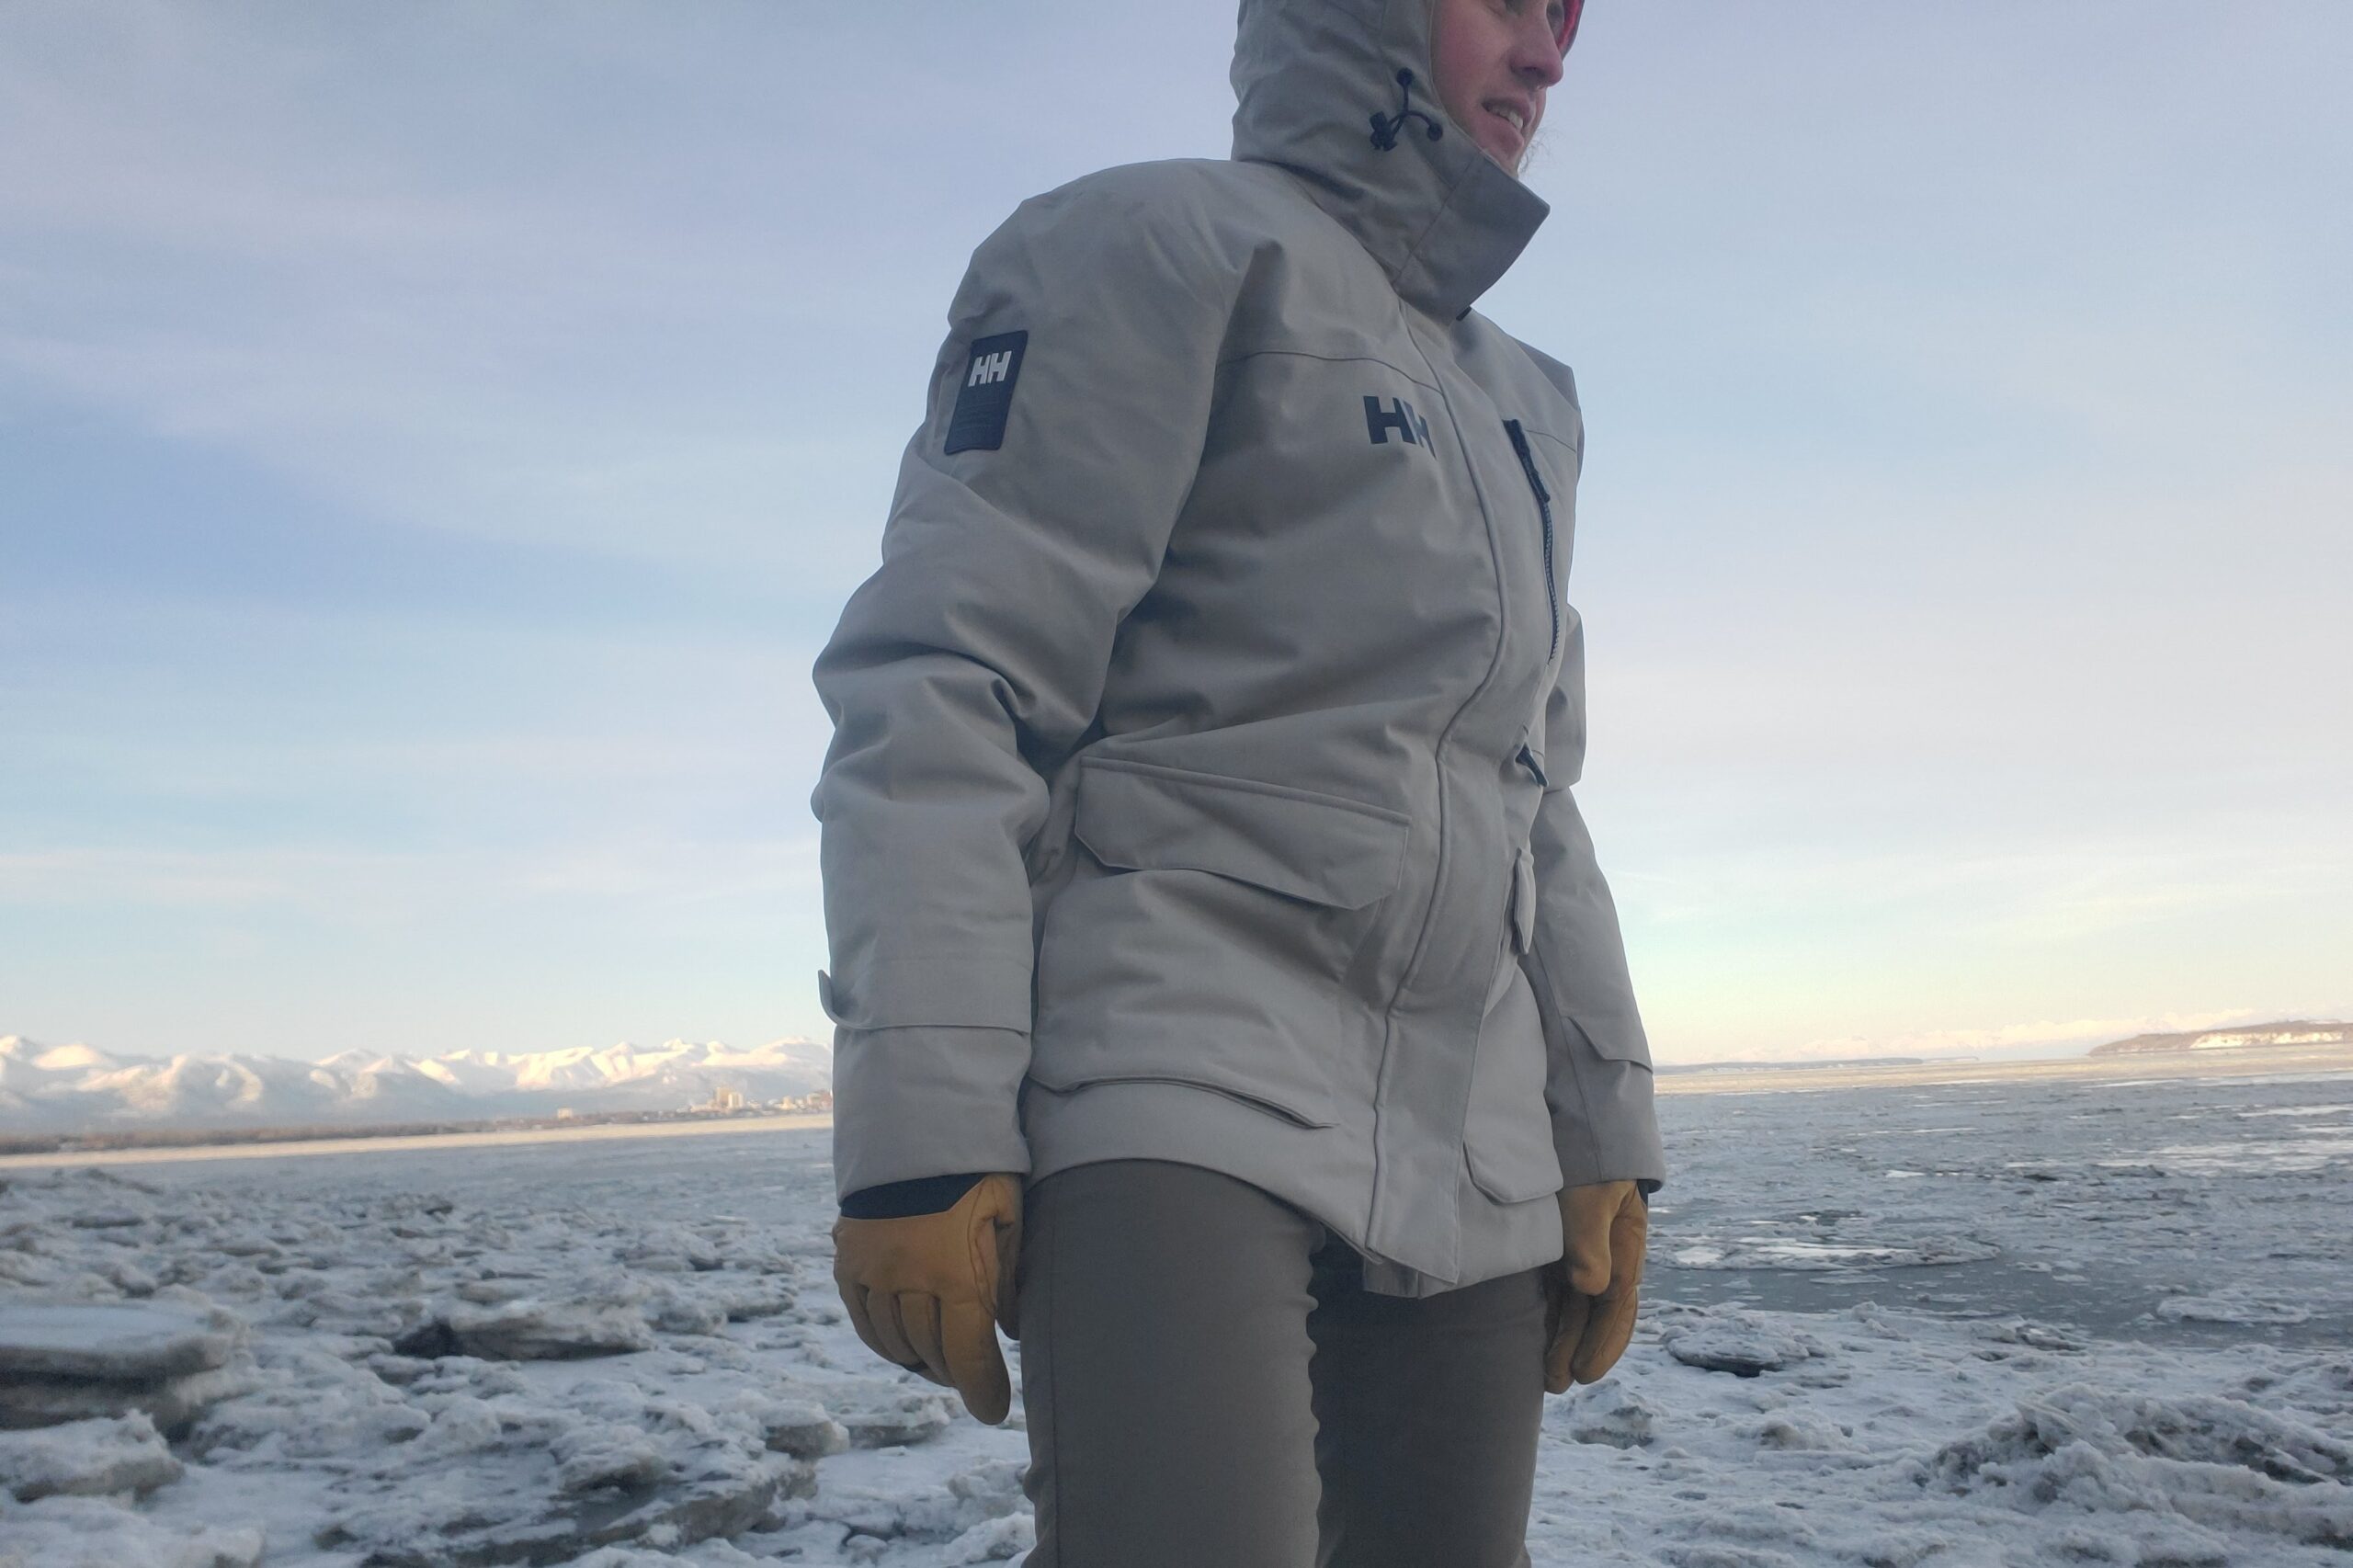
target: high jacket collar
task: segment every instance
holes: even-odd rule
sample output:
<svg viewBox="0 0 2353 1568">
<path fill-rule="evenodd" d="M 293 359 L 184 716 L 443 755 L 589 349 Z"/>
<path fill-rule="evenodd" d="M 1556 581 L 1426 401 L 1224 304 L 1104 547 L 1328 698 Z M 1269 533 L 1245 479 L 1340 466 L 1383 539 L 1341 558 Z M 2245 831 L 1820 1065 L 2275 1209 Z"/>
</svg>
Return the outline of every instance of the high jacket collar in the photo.
<svg viewBox="0 0 2353 1568">
<path fill-rule="evenodd" d="M 1431 0 L 1242 0 L 1232 79 L 1237 98 L 1233 157 L 1274 165 L 1302 177 L 1318 204 L 1347 228 L 1383 267 L 1401 296 L 1442 321 L 1459 318 L 1508 269 L 1549 212 L 1549 205 L 1488 156 L 1438 102 L 1431 62 Z M 1404 107 L 1419 112 L 1401 123 L 1388 150 L 1376 147 L 1372 118 L 1395 116 Z M 1414 73 L 1409 90 L 1396 82 L 1401 69 Z M 1443 132 L 1434 142 L 1427 133 L 1434 122 Z"/>
</svg>

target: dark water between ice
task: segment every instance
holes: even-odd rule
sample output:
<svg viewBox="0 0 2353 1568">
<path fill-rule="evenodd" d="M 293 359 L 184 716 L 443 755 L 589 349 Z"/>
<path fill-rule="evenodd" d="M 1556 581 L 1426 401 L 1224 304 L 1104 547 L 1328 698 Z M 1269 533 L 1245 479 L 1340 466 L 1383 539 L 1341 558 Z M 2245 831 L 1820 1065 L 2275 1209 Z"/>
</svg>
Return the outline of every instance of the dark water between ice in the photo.
<svg viewBox="0 0 2353 1568">
<path fill-rule="evenodd" d="M 1668 1095 L 1659 1101 L 1676 1179 L 1654 1201 L 1649 1291 L 1660 1300 L 1818 1312 L 1864 1301 L 1973 1316 L 2018 1314 L 2082 1335 L 2181 1343 L 2353 1344 L 2353 1072 L 2287 1077 L 2171 1077 L 2146 1081 L 2071 1082 L 2021 1075 L 2017 1081 L 1779 1093 Z"/>
</svg>

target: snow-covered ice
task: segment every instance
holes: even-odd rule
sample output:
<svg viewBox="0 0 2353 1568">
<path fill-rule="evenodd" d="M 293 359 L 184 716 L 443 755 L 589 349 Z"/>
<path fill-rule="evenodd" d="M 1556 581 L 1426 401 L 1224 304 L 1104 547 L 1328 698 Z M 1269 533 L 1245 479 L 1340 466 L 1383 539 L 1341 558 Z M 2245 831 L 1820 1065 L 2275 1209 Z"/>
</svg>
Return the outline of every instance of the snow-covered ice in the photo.
<svg viewBox="0 0 2353 1568">
<path fill-rule="evenodd" d="M 6 1568 L 399 1568 L 514 1562 L 597 1568 L 1017 1563 L 1032 1544 L 1021 1417 L 984 1428 L 937 1387 L 876 1360 L 855 1339 L 830 1287 L 828 1137 L 823 1129 L 139 1165 L 136 1177 L 89 1170 L 0 1172 L 0 1555 Z M 1682 1568 L 2078 1568 L 2082 1564 L 2341 1568 L 2353 1550 L 2353 1242 L 2346 1225 L 2353 1107 L 2344 1079 L 2214 1077 L 2110 1083 L 2035 1081 L 1665 1098 L 1677 1179 L 1656 1200 L 1647 1304 L 1634 1346 L 1610 1379 L 1548 1403 L 1530 1539 L 1537 1564 Z"/>
<path fill-rule="evenodd" d="M 19 1502 L 29 1503 L 50 1495 L 145 1494 L 179 1478 L 185 1467 L 170 1452 L 151 1420 L 142 1412 L 118 1418 L 93 1418 L 35 1430 L 0 1431 L 0 1488 Z"/>
<path fill-rule="evenodd" d="M 218 1368 L 227 1359 L 234 1343 L 233 1334 L 203 1314 L 152 1301 L 79 1302 L 0 1302 L 0 1375 L 132 1382 L 161 1379 Z"/>
</svg>

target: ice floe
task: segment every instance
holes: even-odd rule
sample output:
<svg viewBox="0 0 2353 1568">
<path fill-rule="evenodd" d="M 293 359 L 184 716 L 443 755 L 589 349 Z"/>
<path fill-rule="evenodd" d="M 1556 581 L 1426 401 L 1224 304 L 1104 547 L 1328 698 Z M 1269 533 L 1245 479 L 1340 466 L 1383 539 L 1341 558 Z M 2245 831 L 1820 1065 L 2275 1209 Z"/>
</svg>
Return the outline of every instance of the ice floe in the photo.
<svg viewBox="0 0 2353 1568">
<path fill-rule="evenodd" d="M 38 1431 L 0 1431 L 0 1489 L 24 1504 L 52 1495 L 143 1494 L 179 1478 L 183 1470 L 144 1413 L 70 1422 Z"/>
<path fill-rule="evenodd" d="M 1660 1342 L 1671 1358 L 1688 1367 L 1749 1377 L 1790 1367 L 1822 1354 L 1821 1344 L 1810 1335 L 1779 1327 L 1762 1318 L 1730 1307 L 1697 1312 L 1666 1311 L 1659 1314 L 1666 1320 L 1658 1329 Z"/>
<path fill-rule="evenodd" d="M 2313 1314 L 2309 1307 L 2273 1299 L 2254 1292 L 2239 1291 L 2203 1295 L 2183 1295 L 2164 1299 L 2154 1309 L 2156 1315 L 2165 1320 L 2246 1324 L 2294 1324 L 2308 1322 Z"/>
</svg>

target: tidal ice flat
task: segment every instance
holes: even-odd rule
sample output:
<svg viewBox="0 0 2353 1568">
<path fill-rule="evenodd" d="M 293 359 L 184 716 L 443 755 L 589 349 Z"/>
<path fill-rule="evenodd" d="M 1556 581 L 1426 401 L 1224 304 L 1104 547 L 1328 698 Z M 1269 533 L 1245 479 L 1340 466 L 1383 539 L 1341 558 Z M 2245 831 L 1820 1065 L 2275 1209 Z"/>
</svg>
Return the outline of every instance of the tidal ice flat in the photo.
<svg viewBox="0 0 2353 1568">
<path fill-rule="evenodd" d="M 821 1127 L 665 1137 L 0 1171 L 0 1563 L 9 1568 L 340 1568 L 526 1563 L 586 1568 L 1018 1562 L 1030 1544 L 1021 1421 L 982 1427 L 934 1387 L 865 1353 L 830 1287 L 828 1133 Z M 1612 1377 L 1548 1403 L 1529 1540 L 1537 1564 L 1692 1568 L 1980 1568 L 2109 1564 L 2342 1568 L 2353 1549 L 2353 1073 L 1991 1081 L 1663 1098 L 1677 1179 L 1658 1199 L 1642 1332 Z"/>
</svg>

